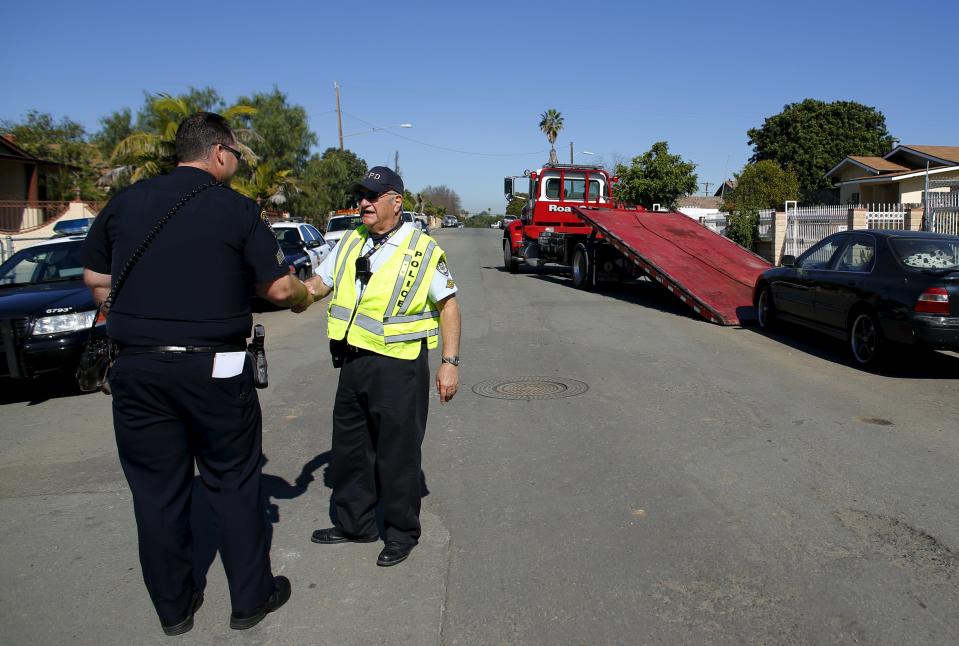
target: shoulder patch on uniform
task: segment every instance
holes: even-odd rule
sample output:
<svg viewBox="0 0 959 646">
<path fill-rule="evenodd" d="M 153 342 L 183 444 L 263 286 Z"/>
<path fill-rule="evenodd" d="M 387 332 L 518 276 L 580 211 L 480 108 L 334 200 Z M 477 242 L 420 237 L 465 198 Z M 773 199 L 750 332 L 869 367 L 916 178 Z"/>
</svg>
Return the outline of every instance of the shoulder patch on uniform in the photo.
<svg viewBox="0 0 959 646">
<path fill-rule="evenodd" d="M 285 256 L 282 250 L 278 249 L 276 254 L 276 258 L 279 265 L 284 265 L 285 263 Z"/>
<path fill-rule="evenodd" d="M 451 278 L 450 280 L 447 280 L 446 287 L 448 289 L 452 289 L 456 286 L 454 282 Z"/>
<path fill-rule="evenodd" d="M 441 274 L 445 276 L 449 276 L 449 271 L 445 261 L 440 260 L 437 265 L 437 269 Z"/>
<path fill-rule="evenodd" d="M 272 226 L 270 222 L 269 217 L 266 210 L 261 210 L 260 215 L 261 219 L 271 231 L 273 231 Z"/>
</svg>

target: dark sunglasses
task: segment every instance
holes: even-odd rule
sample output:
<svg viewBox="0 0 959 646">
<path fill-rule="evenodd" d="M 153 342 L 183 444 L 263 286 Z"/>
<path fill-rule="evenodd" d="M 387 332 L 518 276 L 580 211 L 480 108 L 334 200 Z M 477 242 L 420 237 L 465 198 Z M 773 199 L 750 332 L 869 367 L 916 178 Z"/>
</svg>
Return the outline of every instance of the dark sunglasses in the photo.
<svg viewBox="0 0 959 646">
<path fill-rule="evenodd" d="M 367 190 L 360 190 L 354 193 L 354 197 L 357 203 L 364 199 L 372 203 L 384 196 L 395 191 L 388 191 L 381 194 L 375 191 Z"/>
<path fill-rule="evenodd" d="M 217 144 L 228 151 L 233 154 L 239 163 L 242 159 L 242 155 L 239 151 L 227 145 L 223 144 Z"/>
</svg>

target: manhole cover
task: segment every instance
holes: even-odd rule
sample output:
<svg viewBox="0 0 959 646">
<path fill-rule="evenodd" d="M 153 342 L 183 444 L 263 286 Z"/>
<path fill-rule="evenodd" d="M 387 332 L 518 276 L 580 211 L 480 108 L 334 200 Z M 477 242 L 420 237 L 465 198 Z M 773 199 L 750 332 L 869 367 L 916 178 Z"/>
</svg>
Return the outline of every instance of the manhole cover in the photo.
<svg viewBox="0 0 959 646">
<path fill-rule="evenodd" d="M 585 393 L 588 389 L 588 385 L 583 382 L 570 379 L 550 377 L 518 377 L 509 379 L 492 379 L 477 384 L 472 388 L 473 392 L 479 395 L 492 398 L 516 400 L 551 399 L 575 396 Z"/>
</svg>

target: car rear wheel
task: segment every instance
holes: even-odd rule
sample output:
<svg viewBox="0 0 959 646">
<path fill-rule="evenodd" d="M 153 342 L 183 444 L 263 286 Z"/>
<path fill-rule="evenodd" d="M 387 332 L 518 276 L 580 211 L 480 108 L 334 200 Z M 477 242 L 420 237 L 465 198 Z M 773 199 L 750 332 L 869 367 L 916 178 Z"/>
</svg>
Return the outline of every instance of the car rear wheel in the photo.
<svg viewBox="0 0 959 646">
<path fill-rule="evenodd" d="M 756 306 L 758 324 L 761 329 L 768 330 L 774 326 L 775 320 L 775 310 L 770 285 L 764 285 L 758 298 Z"/>
<path fill-rule="evenodd" d="M 517 273 L 519 268 L 519 260 L 513 255 L 510 242 L 509 240 L 504 238 L 503 242 L 504 262 L 504 267 L 511 273 Z"/>
<path fill-rule="evenodd" d="M 861 367 L 872 367 L 878 365 L 887 353 L 886 343 L 882 337 L 878 321 L 872 313 L 867 311 L 860 311 L 853 316 L 848 332 L 849 347 L 854 361 Z"/>
</svg>

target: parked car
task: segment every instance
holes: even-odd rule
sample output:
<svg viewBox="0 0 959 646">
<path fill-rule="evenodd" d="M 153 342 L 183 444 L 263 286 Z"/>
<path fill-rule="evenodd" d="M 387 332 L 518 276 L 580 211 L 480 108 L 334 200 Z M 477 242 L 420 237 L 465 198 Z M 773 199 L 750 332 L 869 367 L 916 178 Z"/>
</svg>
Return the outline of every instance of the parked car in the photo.
<svg viewBox="0 0 959 646">
<path fill-rule="evenodd" d="M 501 229 L 502 227 L 502 222 L 501 220 L 497 220 L 491 223 L 490 223 L 489 227 L 495 229 Z"/>
<path fill-rule="evenodd" d="M 755 285 L 754 296 L 759 326 L 768 328 L 779 320 L 790 321 L 845 340 L 856 364 L 865 368 L 882 362 L 897 343 L 931 349 L 959 350 L 959 236 L 922 232 L 887 230 L 859 230 L 837 233 L 825 238 L 799 257 L 785 256 L 780 267 L 764 271 Z"/>
<path fill-rule="evenodd" d="M 82 282 L 83 266 L 80 255 L 83 237 L 59 238 L 26 248 L 16 253 L 0 266 L 0 377 L 18 380 L 25 380 L 52 373 L 72 373 L 77 367 L 80 355 L 96 313 L 96 308 L 90 291 Z M 96 326 L 96 335 L 106 335 L 102 322 Z"/>
<path fill-rule="evenodd" d="M 459 220 L 455 216 L 449 215 L 445 215 L 442 220 L 442 228 L 456 228 L 459 224 Z"/>
<path fill-rule="evenodd" d="M 86 235 L 95 218 L 75 218 L 67 220 L 60 220 L 54 225 L 52 237 L 75 236 Z"/>
<path fill-rule="evenodd" d="M 362 224 L 361 216 L 357 214 L 334 216 L 329 218 L 326 229 L 325 238 L 328 245 L 331 249 L 348 233 Z"/>
<path fill-rule="evenodd" d="M 307 278 L 312 277 L 322 261 L 331 249 L 322 235 L 314 226 L 305 223 L 284 222 L 271 225 L 275 234 L 285 254 L 287 249 L 298 247 L 304 251 L 309 259 L 310 267 L 306 274 Z"/>
</svg>

